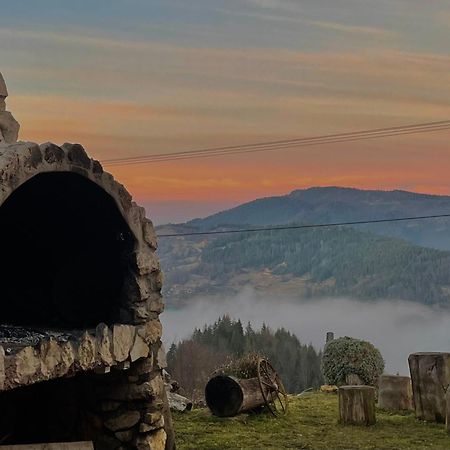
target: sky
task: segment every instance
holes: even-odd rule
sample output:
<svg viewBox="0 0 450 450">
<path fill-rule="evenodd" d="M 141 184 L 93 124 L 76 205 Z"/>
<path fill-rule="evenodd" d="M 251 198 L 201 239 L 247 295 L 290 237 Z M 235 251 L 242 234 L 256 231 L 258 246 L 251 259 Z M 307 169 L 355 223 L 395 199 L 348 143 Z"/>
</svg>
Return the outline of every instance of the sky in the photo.
<svg viewBox="0 0 450 450">
<path fill-rule="evenodd" d="M 22 125 L 20 139 L 41 142 L 81 142 L 93 158 L 106 159 L 309 136 L 450 119 L 450 0 L 163 0 L 79 0 L 72 2 L 57 0 L 0 0 L 0 67 L 9 87 L 8 107 Z M 377 189 L 401 189 L 450 195 L 448 168 L 450 164 L 449 130 L 436 133 L 215 158 L 108 168 L 146 208 L 154 223 L 175 222 L 212 213 L 258 197 L 283 194 L 303 187 L 335 185 Z"/>
</svg>

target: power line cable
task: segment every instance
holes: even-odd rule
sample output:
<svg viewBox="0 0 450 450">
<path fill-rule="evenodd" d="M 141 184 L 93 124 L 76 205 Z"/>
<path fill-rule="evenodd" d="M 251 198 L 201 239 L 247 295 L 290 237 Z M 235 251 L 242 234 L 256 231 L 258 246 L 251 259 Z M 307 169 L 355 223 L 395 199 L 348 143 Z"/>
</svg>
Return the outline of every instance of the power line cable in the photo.
<svg viewBox="0 0 450 450">
<path fill-rule="evenodd" d="M 327 144 L 360 141 L 384 137 L 400 136 L 407 134 L 418 134 L 427 133 L 433 131 L 450 130 L 450 124 L 449 126 L 430 129 L 416 130 L 407 132 L 386 133 L 381 136 L 376 136 L 364 135 L 364 136 L 342 139 L 316 141 L 287 145 L 281 145 L 274 147 L 270 147 L 250 149 L 241 149 L 229 151 L 222 151 L 212 152 L 205 154 L 194 155 L 190 156 L 188 155 L 169 157 L 161 157 L 149 159 L 132 161 L 113 164 L 109 164 L 110 166 L 125 165 L 132 165 L 148 163 L 195 159 L 237 154 L 244 154 L 271 150 L 288 149 L 303 147 L 308 147 Z"/>
<path fill-rule="evenodd" d="M 408 221 L 436 219 L 441 218 L 450 218 L 450 214 L 442 214 L 438 215 L 431 215 L 410 217 L 392 218 L 356 221 L 340 222 L 320 224 L 307 224 L 303 225 L 281 226 L 261 228 L 255 228 L 232 230 L 222 230 L 199 232 L 178 233 L 170 234 L 164 234 L 158 235 L 158 238 L 183 237 L 190 236 L 222 235 L 225 234 L 250 233 L 274 231 L 292 230 L 333 227 L 359 225 L 370 224 L 387 223 Z"/>
<path fill-rule="evenodd" d="M 258 147 L 263 148 L 273 146 L 294 144 L 312 141 L 334 139 L 357 137 L 359 135 L 373 134 L 377 135 L 386 133 L 397 132 L 405 132 L 412 130 L 426 128 L 432 128 L 447 127 L 450 125 L 450 121 L 440 121 L 395 127 L 383 128 L 343 133 L 302 138 L 278 141 L 262 142 L 249 144 L 210 148 L 195 150 L 149 155 L 143 155 L 135 157 L 129 157 L 106 160 L 104 162 L 118 162 L 139 161 L 143 159 L 166 157 L 181 156 L 214 152 L 218 151 L 237 150 Z"/>
<path fill-rule="evenodd" d="M 446 130 L 450 130 L 450 119 L 445 121 L 433 122 L 394 127 L 367 130 L 352 132 L 285 140 L 262 142 L 257 143 L 192 150 L 122 158 L 108 159 L 102 161 L 103 164 L 111 166 L 124 165 L 171 161 L 185 159 L 189 159 L 257 152 L 307 146 L 321 145 L 333 143 L 350 142 L 360 140 L 374 139 L 411 134 L 418 134 Z"/>
</svg>

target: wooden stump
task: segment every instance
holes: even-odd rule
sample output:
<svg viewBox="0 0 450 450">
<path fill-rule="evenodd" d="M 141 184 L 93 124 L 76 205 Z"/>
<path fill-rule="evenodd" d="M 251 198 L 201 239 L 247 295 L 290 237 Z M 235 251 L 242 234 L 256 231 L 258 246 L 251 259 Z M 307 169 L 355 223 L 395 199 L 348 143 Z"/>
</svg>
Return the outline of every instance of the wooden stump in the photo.
<svg viewBox="0 0 450 450">
<path fill-rule="evenodd" d="M 446 394 L 446 423 L 445 421 L 447 433 L 449 433 L 450 435 L 450 388 L 448 388 Z"/>
<path fill-rule="evenodd" d="M 412 387 L 410 378 L 405 376 L 387 375 L 380 376 L 379 385 L 378 401 L 380 408 L 393 411 L 413 410 Z"/>
<path fill-rule="evenodd" d="M 446 419 L 446 400 L 445 395 L 450 382 L 450 353 L 415 353 L 410 355 L 408 359 L 411 376 L 414 402 L 416 417 L 422 420 L 444 423 Z"/>
<path fill-rule="evenodd" d="M 346 425 L 372 425 L 376 423 L 375 406 L 375 388 L 368 386 L 343 386 L 339 388 L 339 409 L 340 423 Z"/>
</svg>

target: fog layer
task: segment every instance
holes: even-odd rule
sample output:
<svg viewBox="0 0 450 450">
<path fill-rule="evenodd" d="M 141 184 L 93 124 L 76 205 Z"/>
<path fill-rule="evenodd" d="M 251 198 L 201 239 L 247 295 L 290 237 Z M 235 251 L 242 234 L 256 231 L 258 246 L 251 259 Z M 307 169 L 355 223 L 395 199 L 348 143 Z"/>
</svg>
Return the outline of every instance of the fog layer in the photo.
<svg viewBox="0 0 450 450">
<path fill-rule="evenodd" d="M 386 373 L 409 374 L 407 359 L 410 353 L 422 351 L 450 351 L 450 311 L 438 310 L 414 303 L 402 301 L 383 300 L 370 302 L 339 298 L 302 301 L 285 298 L 265 298 L 257 295 L 250 289 L 245 289 L 237 297 L 221 300 L 204 298 L 194 301 L 191 306 L 178 310 L 167 310 L 161 317 L 164 328 L 164 341 L 167 347 L 173 342 L 190 336 L 194 328 L 214 323 L 221 315 L 227 314 L 236 319 L 241 319 L 244 325 L 249 321 L 255 329 L 265 323 L 274 329 L 283 327 L 297 335 L 302 343 L 311 343 L 318 349 L 323 347 L 326 331 L 333 331 L 336 336 L 350 336 L 370 341 L 379 348 L 386 362 Z"/>
</svg>

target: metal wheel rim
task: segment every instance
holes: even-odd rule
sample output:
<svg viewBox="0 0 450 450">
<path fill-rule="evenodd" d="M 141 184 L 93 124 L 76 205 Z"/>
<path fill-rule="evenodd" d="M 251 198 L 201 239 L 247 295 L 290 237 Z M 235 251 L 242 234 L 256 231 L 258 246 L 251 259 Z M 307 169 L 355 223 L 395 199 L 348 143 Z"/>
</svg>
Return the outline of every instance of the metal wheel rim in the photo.
<svg viewBox="0 0 450 450">
<path fill-rule="evenodd" d="M 266 360 L 261 358 L 258 361 L 257 371 L 259 384 L 265 404 L 274 417 L 287 414 L 288 404 L 288 399 L 286 391 L 282 382 L 279 376 L 271 364 Z"/>
</svg>

